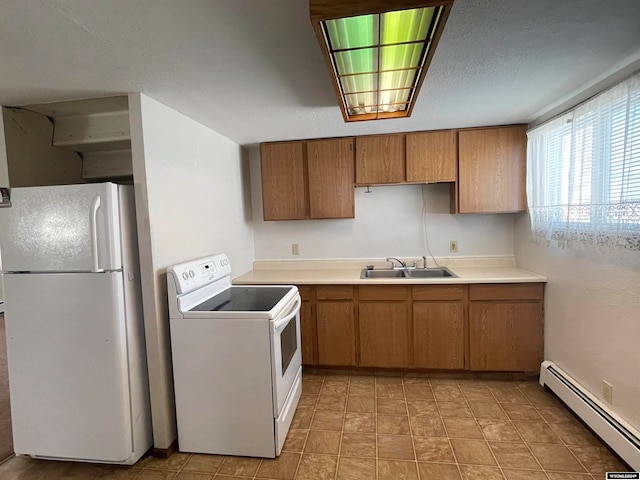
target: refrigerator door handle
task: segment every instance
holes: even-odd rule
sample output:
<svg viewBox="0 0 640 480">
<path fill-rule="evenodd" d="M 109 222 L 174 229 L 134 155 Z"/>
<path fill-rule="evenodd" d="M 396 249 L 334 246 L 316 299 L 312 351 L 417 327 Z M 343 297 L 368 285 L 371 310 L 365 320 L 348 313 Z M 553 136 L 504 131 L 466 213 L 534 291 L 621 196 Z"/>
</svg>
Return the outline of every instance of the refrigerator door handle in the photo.
<svg viewBox="0 0 640 480">
<path fill-rule="evenodd" d="M 99 272 L 104 271 L 99 268 L 98 240 L 97 227 L 97 213 L 101 205 L 101 199 L 100 195 L 95 195 L 92 201 L 91 208 L 91 214 L 90 218 L 91 230 L 92 252 L 93 267 L 92 272 Z"/>
</svg>

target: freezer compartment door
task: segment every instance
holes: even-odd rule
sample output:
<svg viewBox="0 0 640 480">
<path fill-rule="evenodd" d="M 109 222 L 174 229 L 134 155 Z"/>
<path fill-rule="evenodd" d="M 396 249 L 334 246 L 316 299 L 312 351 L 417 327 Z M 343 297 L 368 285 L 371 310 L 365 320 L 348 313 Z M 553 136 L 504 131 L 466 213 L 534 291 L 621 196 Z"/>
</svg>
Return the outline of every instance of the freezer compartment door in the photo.
<svg viewBox="0 0 640 480">
<path fill-rule="evenodd" d="M 20 454 L 111 462 L 122 462 L 132 455 L 132 428 L 126 333 L 121 272 L 90 274 L 4 274 L 7 307 L 5 315 L 11 408 L 15 452 Z"/>
<path fill-rule="evenodd" d="M 8 272 L 25 271 L 75 271 L 116 270 L 122 267 L 120 240 L 120 228 L 117 185 L 110 183 L 96 184 L 15 188 L 11 190 L 12 207 L 0 209 L 0 247 L 3 270 Z"/>
</svg>

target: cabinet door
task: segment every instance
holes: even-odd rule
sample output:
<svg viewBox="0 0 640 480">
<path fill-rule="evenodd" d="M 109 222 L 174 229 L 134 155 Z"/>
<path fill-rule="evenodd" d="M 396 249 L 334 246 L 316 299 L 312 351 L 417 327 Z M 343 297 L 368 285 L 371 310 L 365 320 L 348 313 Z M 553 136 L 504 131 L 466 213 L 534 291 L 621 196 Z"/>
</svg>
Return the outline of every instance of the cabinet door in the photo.
<svg viewBox="0 0 640 480">
<path fill-rule="evenodd" d="M 356 364 L 355 347 L 355 336 L 353 302 L 339 302 L 317 301 L 316 306 L 318 349 L 318 364 L 323 365 L 329 365 L 352 366 Z"/>
<path fill-rule="evenodd" d="M 341 139 L 310 141 L 306 142 L 307 154 L 310 213 L 310 218 L 354 218 L 354 151 L 352 138 L 343 138 Z"/>
<path fill-rule="evenodd" d="M 356 183 L 362 185 L 400 183 L 405 181 L 405 140 L 404 135 L 375 135 L 375 136 L 356 137 Z"/>
<path fill-rule="evenodd" d="M 459 131 L 459 213 L 468 213 L 516 212 L 526 210 L 525 183 L 526 141 L 526 126 L 467 130 Z"/>
<path fill-rule="evenodd" d="M 475 370 L 504 371 L 534 371 L 539 370 L 543 352 L 543 335 L 542 302 L 471 302 L 469 308 L 470 336 L 470 369 Z"/>
<path fill-rule="evenodd" d="M 368 367 L 391 367 L 406 368 L 410 366 L 409 345 L 409 333 L 407 309 L 407 302 L 397 303 L 370 302 L 372 303 L 359 303 L 360 355 L 360 365 Z"/>
<path fill-rule="evenodd" d="M 260 144 L 261 158 L 261 167 L 263 210 L 264 220 L 284 220 L 303 219 L 307 217 L 307 199 L 303 144 L 302 142 L 284 142 L 286 143 Z"/>
<path fill-rule="evenodd" d="M 302 365 L 317 365 L 317 359 L 315 353 L 315 333 L 316 331 L 314 319 L 312 313 L 311 302 L 302 300 L 300 313 L 301 333 L 301 343 Z"/>
<path fill-rule="evenodd" d="M 457 178 L 457 130 L 447 131 L 423 132 L 406 135 L 406 181 L 411 182 L 455 182 Z"/>
<path fill-rule="evenodd" d="M 414 366 L 420 368 L 447 369 L 464 369 L 464 307 L 462 302 L 414 302 L 413 307 L 414 337 Z"/>
</svg>

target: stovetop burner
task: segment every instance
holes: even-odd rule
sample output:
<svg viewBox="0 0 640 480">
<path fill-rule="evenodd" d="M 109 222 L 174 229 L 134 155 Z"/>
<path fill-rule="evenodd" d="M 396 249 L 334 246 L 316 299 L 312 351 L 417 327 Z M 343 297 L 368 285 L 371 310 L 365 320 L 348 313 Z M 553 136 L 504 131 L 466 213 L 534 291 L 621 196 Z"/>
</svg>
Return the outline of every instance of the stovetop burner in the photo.
<svg viewBox="0 0 640 480">
<path fill-rule="evenodd" d="M 292 289 L 289 287 L 252 287 L 232 286 L 217 295 L 194 307 L 190 310 L 195 312 L 217 311 L 254 312 L 269 311 Z"/>
</svg>

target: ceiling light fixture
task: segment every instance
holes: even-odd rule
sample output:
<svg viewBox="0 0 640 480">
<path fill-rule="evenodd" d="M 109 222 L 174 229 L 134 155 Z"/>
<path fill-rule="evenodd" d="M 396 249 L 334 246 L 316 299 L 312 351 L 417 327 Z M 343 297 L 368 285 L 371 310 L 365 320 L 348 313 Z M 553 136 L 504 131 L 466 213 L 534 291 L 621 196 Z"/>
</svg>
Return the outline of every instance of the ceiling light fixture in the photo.
<svg viewBox="0 0 640 480">
<path fill-rule="evenodd" d="M 310 17 L 333 81 L 334 86 L 345 122 L 409 117 L 454 0 L 427 1 L 423 0 L 366 1 L 310 0 Z"/>
</svg>

